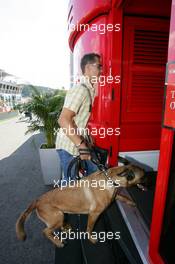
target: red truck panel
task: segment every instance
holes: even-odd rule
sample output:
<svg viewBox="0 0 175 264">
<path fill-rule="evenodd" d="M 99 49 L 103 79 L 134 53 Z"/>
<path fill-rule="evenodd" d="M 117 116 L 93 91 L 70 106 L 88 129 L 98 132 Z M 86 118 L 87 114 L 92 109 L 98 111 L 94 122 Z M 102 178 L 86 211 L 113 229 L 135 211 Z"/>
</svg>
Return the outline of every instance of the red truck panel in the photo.
<svg viewBox="0 0 175 264">
<path fill-rule="evenodd" d="M 168 118 L 171 125 L 172 123 L 172 128 L 163 128 L 162 130 L 160 151 L 160 155 L 156 187 L 154 202 L 152 221 L 151 229 L 149 251 L 152 264 L 174 263 L 175 260 L 168 253 L 168 259 L 170 256 L 171 262 L 163 259 L 167 254 L 162 252 L 161 245 L 163 241 L 162 241 L 161 237 L 168 237 L 169 241 L 163 247 L 171 248 L 174 244 L 174 226 L 170 228 L 170 224 L 175 215 L 174 208 L 174 191 L 171 187 L 173 186 L 172 182 L 174 179 L 175 165 L 174 161 L 175 149 L 175 134 L 173 130 L 173 115 Z M 169 65 L 175 61 L 175 47 L 174 43 L 175 21 L 175 0 L 172 1 L 172 6 L 170 24 L 169 49 L 168 50 L 168 65 Z M 169 71 L 169 67 L 167 67 L 166 85 L 175 86 L 175 81 L 174 76 L 175 72 Z M 169 104 L 165 104 L 165 108 L 169 108 Z M 165 109 L 165 113 L 169 111 L 169 109 Z M 174 251 L 174 247 L 171 251 L 171 255 Z M 165 93 L 165 101 L 167 95 Z M 170 242 L 171 238 L 172 242 Z"/>
<path fill-rule="evenodd" d="M 169 21 L 162 19 L 128 17 L 124 17 L 124 38 L 123 61 L 122 95 L 121 118 L 121 134 L 119 151 L 146 150 L 154 150 L 159 149 L 163 102 L 165 70 L 167 58 L 169 28 Z"/>
<path fill-rule="evenodd" d="M 84 33 L 77 30 L 71 30 L 74 29 L 74 25 L 84 24 L 88 23 L 100 14 L 105 14 L 109 12 L 111 5 L 111 1 L 109 0 L 104 0 L 100 1 L 96 0 L 83 1 L 71 0 L 69 4 L 68 11 L 68 25 L 69 43 L 70 47 L 72 50 L 74 49 L 75 41 L 76 36 L 80 37 L 81 33 Z"/>
</svg>

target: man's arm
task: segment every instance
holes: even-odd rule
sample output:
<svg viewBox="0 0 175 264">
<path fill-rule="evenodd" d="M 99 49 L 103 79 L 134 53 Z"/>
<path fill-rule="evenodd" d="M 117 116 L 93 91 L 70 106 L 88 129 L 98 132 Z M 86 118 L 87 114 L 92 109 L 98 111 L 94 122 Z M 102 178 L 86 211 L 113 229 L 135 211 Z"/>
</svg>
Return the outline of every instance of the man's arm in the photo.
<svg viewBox="0 0 175 264">
<path fill-rule="evenodd" d="M 64 107 L 60 115 L 58 122 L 61 128 L 65 129 L 63 130 L 72 142 L 76 145 L 81 144 L 79 143 L 83 140 L 82 139 L 77 133 L 77 127 L 75 123 L 73 118 L 75 117 L 76 113 L 69 109 Z M 91 158 L 91 156 L 89 155 L 83 155 L 79 158 L 87 160 Z M 86 144 L 84 142 L 77 148 L 87 148 Z"/>
</svg>

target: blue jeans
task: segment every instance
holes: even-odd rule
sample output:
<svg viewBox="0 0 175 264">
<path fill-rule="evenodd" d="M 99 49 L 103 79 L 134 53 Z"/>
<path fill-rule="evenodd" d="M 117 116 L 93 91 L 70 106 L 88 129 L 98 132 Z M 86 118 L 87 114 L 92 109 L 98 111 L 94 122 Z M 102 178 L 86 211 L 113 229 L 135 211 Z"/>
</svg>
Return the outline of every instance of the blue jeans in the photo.
<svg viewBox="0 0 175 264">
<path fill-rule="evenodd" d="M 57 149 L 57 151 L 59 155 L 61 163 L 62 169 L 64 173 L 64 180 L 69 180 L 67 173 L 68 167 L 71 161 L 71 160 L 75 157 L 63 149 Z M 93 162 L 89 160 L 85 160 L 84 163 L 85 161 L 86 171 L 86 175 L 84 176 L 87 176 L 94 172 L 98 170 L 98 168 Z M 72 174 L 71 176 L 70 174 L 71 179 L 75 179 L 76 175 L 73 172 L 74 172 L 74 168 L 72 168 Z"/>
</svg>

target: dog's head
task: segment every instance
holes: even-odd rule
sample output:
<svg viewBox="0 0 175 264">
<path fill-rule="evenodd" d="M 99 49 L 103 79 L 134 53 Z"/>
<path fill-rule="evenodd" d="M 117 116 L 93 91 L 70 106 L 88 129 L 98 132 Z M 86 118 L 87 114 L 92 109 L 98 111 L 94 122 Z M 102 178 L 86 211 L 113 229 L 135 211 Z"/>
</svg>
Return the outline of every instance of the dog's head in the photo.
<svg viewBox="0 0 175 264">
<path fill-rule="evenodd" d="M 144 178 L 145 172 L 143 169 L 138 166 L 131 164 L 128 165 L 119 167 L 114 167 L 109 169 L 110 176 L 114 182 L 119 182 L 120 186 L 123 187 L 129 187 L 134 185 L 141 184 L 144 182 Z"/>
</svg>

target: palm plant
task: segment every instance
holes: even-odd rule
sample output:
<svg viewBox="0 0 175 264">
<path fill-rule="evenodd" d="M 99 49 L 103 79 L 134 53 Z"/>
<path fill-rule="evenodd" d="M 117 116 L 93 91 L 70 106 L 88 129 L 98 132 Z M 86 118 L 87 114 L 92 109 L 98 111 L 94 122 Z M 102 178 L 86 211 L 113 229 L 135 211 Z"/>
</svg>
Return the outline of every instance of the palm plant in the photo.
<svg viewBox="0 0 175 264">
<path fill-rule="evenodd" d="M 32 94 L 32 98 L 30 102 L 25 106 L 25 110 L 29 111 L 30 112 L 34 115 L 34 120 L 31 120 L 26 133 L 37 131 L 43 131 L 45 135 L 46 140 L 46 144 L 42 144 L 42 148 L 54 148 L 55 146 L 56 134 L 59 127 L 58 120 L 58 118 L 61 112 L 63 106 L 65 94 L 65 92 L 61 91 L 60 96 L 58 92 L 52 93 L 42 94 L 39 92 L 34 88 L 33 87 L 34 93 Z"/>
</svg>

